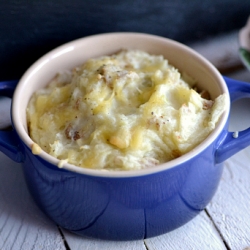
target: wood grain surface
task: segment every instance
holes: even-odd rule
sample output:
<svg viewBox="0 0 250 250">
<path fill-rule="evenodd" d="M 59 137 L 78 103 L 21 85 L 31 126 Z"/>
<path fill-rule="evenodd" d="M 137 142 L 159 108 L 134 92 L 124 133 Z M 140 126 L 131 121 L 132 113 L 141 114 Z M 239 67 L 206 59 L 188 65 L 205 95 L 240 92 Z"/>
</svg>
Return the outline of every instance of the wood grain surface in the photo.
<svg viewBox="0 0 250 250">
<path fill-rule="evenodd" d="M 56 225 L 49 220 L 36 206 L 27 189 L 22 170 L 21 164 L 15 163 L 1 153 L 0 154 L 0 250 L 17 250 L 22 249 L 26 250 L 37 249 L 49 249 L 47 250 L 55 249 L 62 250 L 66 248 Z"/>
<path fill-rule="evenodd" d="M 224 173 L 217 192 L 215 196 L 207 208 L 208 212 L 222 236 L 224 240 L 230 249 L 243 249 L 250 246 L 250 215 L 249 211 L 250 205 L 250 148 L 248 148 L 231 157 L 230 159 L 225 162 Z M 250 99 L 242 99 L 233 104 L 232 107 L 229 131 L 236 131 L 243 130 L 250 127 Z M 250 79 L 250 72 L 249 77 Z"/>
</svg>

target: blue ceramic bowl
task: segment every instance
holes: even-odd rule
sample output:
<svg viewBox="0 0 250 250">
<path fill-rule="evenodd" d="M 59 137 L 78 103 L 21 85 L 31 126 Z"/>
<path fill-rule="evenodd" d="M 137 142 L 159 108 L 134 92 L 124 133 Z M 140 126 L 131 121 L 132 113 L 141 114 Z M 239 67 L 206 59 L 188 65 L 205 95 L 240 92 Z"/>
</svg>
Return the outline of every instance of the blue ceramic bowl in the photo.
<svg viewBox="0 0 250 250">
<path fill-rule="evenodd" d="M 250 85 L 222 77 L 216 69 L 208 61 L 191 49 L 177 42 L 164 38 L 144 34 L 132 33 L 114 33 L 89 37 L 77 40 L 64 45 L 48 53 L 29 68 L 16 86 L 16 82 L 5 82 L 0 85 L 0 91 L 1 95 L 13 96 L 12 113 L 13 131 L 0 131 L 0 150 L 14 160 L 23 163 L 23 169 L 29 189 L 39 207 L 58 225 L 80 235 L 111 240 L 131 240 L 147 238 L 166 233 L 186 223 L 204 209 L 214 195 L 220 180 L 223 168 L 221 163 L 232 155 L 250 144 L 250 130 L 234 133 L 228 132 L 228 120 L 230 108 L 230 102 L 250 95 Z M 27 104 L 34 91 L 45 86 L 52 77 L 60 70 L 73 68 L 91 57 L 113 53 L 122 48 L 137 48 L 153 53 L 164 55 L 171 64 L 195 78 L 200 84 L 200 88 L 208 90 L 213 99 L 224 92 L 228 96 L 228 100 L 226 109 L 215 129 L 206 140 L 190 152 L 176 159 L 152 168 L 135 171 L 105 171 L 81 168 L 68 164 L 64 164 L 63 168 L 58 168 L 59 161 L 41 150 L 40 155 L 34 155 L 31 150 L 33 143 L 27 132 L 26 111 Z"/>
</svg>

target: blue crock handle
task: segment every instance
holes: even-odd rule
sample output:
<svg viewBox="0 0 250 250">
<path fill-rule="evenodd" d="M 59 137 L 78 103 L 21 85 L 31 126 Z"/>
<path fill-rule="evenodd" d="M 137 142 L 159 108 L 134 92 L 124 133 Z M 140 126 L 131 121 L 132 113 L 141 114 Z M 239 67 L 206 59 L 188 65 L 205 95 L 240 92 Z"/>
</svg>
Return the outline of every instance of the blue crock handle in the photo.
<svg viewBox="0 0 250 250">
<path fill-rule="evenodd" d="M 236 153 L 250 145 L 250 128 L 247 129 L 239 132 L 238 131 L 235 135 L 235 132 L 229 132 L 227 131 L 223 140 L 216 151 L 215 156 L 215 161 L 216 163 L 220 163 L 224 161 Z M 229 90 L 231 103 L 239 99 L 250 97 L 250 83 L 247 83 L 235 80 L 225 77 L 224 76 L 224 80 L 225 80 Z"/>
<path fill-rule="evenodd" d="M 17 162 L 22 162 L 23 158 L 23 156 L 18 146 L 18 141 L 19 141 L 15 132 L 13 128 L 12 130 L 0 131 L 0 151 L 1 151 L 6 155 L 13 160 Z M 12 81 L 4 81 L 0 82 L 0 95 L 2 96 L 6 96 L 12 98 L 15 89 L 18 82 L 19 81 L 14 80 Z"/>
</svg>

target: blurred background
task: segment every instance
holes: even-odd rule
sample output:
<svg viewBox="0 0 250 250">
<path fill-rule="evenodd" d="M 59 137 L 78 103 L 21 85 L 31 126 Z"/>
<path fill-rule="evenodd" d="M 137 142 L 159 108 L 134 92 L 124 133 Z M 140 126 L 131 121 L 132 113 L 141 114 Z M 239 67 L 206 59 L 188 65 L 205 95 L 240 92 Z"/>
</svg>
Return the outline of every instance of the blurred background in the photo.
<svg viewBox="0 0 250 250">
<path fill-rule="evenodd" d="M 239 29 L 244 26 L 250 13 L 250 1 L 246 0 L 218 0 L 214 1 L 208 0 L 174 0 L 160 0 L 156 1 L 148 0 L 111 0 L 107 1 L 95 0 L 73 0 L 69 1 L 63 0 L 25 0 L 1 0 L 0 6 L 0 80 L 19 79 L 28 67 L 43 54 L 64 43 L 78 38 L 100 33 L 123 31 L 142 32 L 158 35 L 170 38 L 186 44 L 207 39 Z"/>
</svg>

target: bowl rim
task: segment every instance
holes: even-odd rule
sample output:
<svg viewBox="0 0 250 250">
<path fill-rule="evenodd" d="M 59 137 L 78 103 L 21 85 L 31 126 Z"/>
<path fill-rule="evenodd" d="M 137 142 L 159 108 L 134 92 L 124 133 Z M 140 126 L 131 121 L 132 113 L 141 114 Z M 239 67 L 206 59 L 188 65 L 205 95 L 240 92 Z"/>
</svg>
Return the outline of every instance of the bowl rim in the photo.
<svg viewBox="0 0 250 250">
<path fill-rule="evenodd" d="M 17 86 L 13 96 L 12 109 L 12 118 L 13 126 L 23 143 L 31 150 L 32 146 L 35 142 L 29 137 L 28 133 L 19 121 L 20 118 L 17 111 L 19 100 L 18 94 L 21 90 L 24 83 L 29 79 L 30 75 L 35 74 L 48 60 L 48 58 L 65 53 L 69 52 L 75 48 L 79 44 L 87 39 L 97 39 L 106 36 L 111 36 L 142 37 L 146 39 L 151 39 L 164 41 L 186 50 L 189 53 L 203 62 L 206 66 L 208 70 L 212 72 L 220 84 L 220 88 L 229 96 L 228 88 L 222 76 L 212 63 L 211 63 L 205 58 L 197 52 L 189 47 L 177 41 L 164 37 L 145 33 L 129 32 L 114 32 L 110 33 L 98 34 L 80 38 L 63 44 L 48 52 L 33 63 L 26 71 L 21 78 Z M 33 156 L 39 157 L 55 166 L 58 170 L 62 169 L 81 174 L 91 176 L 102 177 L 119 178 L 136 177 L 149 175 L 164 171 L 178 166 L 192 159 L 198 155 L 214 142 L 219 136 L 226 124 L 228 119 L 230 107 L 230 103 L 228 99 L 227 108 L 222 115 L 214 130 L 209 135 L 205 140 L 198 145 L 192 150 L 180 157 L 153 167 L 137 170 L 120 170 L 116 171 L 114 170 L 92 169 L 79 167 L 60 160 L 50 155 L 42 150 L 39 154 Z M 215 156 L 212 156 L 212 162 Z"/>
</svg>

